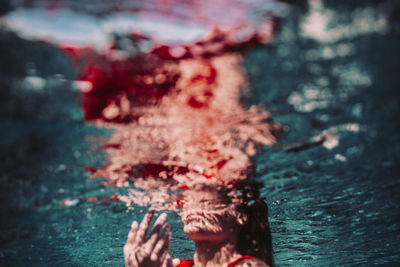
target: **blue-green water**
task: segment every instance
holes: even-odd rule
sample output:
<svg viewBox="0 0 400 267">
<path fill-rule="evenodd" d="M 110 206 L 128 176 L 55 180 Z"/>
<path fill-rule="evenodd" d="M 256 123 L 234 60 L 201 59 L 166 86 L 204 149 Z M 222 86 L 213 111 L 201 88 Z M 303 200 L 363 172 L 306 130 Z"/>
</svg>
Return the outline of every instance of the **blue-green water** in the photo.
<svg viewBox="0 0 400 267">
<path fill-rule="evenodd" d="M 284 20 L 280 32 L 269 45 L 249 52 L 245 55 L 243 65 L 250 81 L 251 93 L 242 96 L 244 105 L 265 104 L 276 121 L 288 127 L 275 147 L 263 147 L 253 160 L 255 168 L 254 178 L 264 182 L 263 192 L 270 209 L 270 219 L 276 266 L 344 266 L 373 265 L 396 266 L 400 260 L 398 246 L 400 222 L 400 166 L 398 68 L 400 36 L 399 5 L 394 1 L 337 3 L 327 0 L 323 9 L 300 2 L 291 16 Z M 74 78 L 75 73 L 67 57 L 49 45 L 21 39 L 12 33 L 0 31 L 0 102 L 0 161 L 1 201 L 0 264 L 4 266 L 123 266 L 122 248 L 132 219 L 140 220 L 147 208 L 138 207 L 129 212 L 123 203 L 103 200 L 102 196 L 126 192 L 127 188 L 103 187 L 98 179 L 92 179 L 82 170 L 86 166 L 101 166 L 104 154 L 94 149 L 97 138 L 106 137 L 111 133 L 83 121 L 77 93 L 71 89 L 70 79 Z M 191 258 L 194 246 L 183 234 L 178 216 L 170 212 L 169 220 L 172 232 L 171 254 L 175 257 Z M 313 11 L 317 19 L 319 14 L 332 18 L 327 25 L 330 31 L 324 35 L 316 30 L 305 32 L 303 24 Z M 304 144 L 325 131 L 333 136 L 330 143 L 290 153 L 286 148 L 295 144 Z M 23 81 L 27 70 L 33 68 L 46 80 L 46 87 L 40 90 Z M 76 205 L 64 206 L 58 204 L 67 198 L 80 201 Z M 93 195 L 100 199 L 99 203 L 86 202 Z M 61 73 L 66 77 L 66 81 L 55 75 Z"/>
</svg>

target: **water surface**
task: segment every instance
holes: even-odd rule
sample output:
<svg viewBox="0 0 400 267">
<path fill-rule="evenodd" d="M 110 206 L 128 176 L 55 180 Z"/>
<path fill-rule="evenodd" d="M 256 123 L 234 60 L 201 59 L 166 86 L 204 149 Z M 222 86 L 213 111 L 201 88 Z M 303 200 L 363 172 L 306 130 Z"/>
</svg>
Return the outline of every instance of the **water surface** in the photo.
<svg viewBox="0 0 400 267">
<path fill-rule="evenodd" d="M 306 4 L 298 4 L 293 14 L 283 20 L 281 30 L 268 45 L 250 49 L 244 56 L 242 64 L 251 89 L 241 95 L 242 106 L 266 105 L 273 120 L 288 127 L 275 146 L 265 146 L 250 160 L 255 169 L 252 176 L 265 184 L 262 193 L 270 207 L 270 220 L 277 266 L 312 266 L 331 265 L 350 266 L 379 264 L 393 266 L 399 261 L 397 243 L 399 228 L 399 131 L 398 116 L 399 112 L 397 67 L 399 36 L 398 5 L 393 1 L 382 1 L 378 3 L 361 3 L 350 1 L 339 5 L 330 1 L 310 1 Z M 123 264 L 122 249 L 131 220 L 140 219 L 147 208 L 132 204 L 133 210 L 127 208 L 124 202 L 114 201 L 112 195 L 129 195 L 129 188 L 101 185 L 108 180 L 90 178 L 90 173 L 84 171 L 84 167 L 102 168 L 107 155 L 93 148 L 112 136 L 113 132 L 86 122 L 74 81 L 78 74 L 69 56 L 55 48 L 54 44 L 22 39 L 13 32 L 1 31 L 1 38 L 1 155 L 1 197 L 2 227 L 0 260 L 4 265 L 35 266 L 51 265 L 74 266 Z M 178 216 L 172 211 L 169 218 L 172 231 L 171 253 L 174 257 L 190 258 L 193 252 L 193 245 L 183 234 Z M 74 6 L 75 1 L 60 1 Z"/>
</svg>

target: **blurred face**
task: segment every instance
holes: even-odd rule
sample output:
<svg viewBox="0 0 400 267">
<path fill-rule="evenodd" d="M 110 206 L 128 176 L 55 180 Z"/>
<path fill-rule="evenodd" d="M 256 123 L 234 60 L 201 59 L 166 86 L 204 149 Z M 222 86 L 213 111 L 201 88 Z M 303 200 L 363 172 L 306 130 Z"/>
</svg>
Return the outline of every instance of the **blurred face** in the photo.
<svg viewBox="0 0 400 267">
<path fill-rule="evenodd" d="M 203 241 L 220 242 L 227 239 L 236 231 L 237 225 L 237 213 L 234 206 L 216 192 L 188 190 L 185 194 L 184 202 L 180 214 L 183 224 L 183 229 L 188 238 L 194 241 Z"/>
</svg>

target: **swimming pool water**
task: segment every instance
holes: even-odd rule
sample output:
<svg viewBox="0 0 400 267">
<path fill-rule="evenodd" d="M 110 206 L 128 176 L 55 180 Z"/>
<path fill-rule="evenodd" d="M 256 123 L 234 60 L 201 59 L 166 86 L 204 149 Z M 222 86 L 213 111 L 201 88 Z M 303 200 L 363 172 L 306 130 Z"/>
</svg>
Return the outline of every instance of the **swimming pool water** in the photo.
<svg viewBox="0 0 400 267">
<path fill-rule="evenodd" d="M 392 0 L 379 3 L 351 1 L 339 4 L 329 1 L 310 1 L 296 4 L 294 13 L 282 22 L 281 30 L 270 44 L 245 53 L 242 65 L 249 79 L 251 92 L 242 96 L 243 105 L 265 104 L 275 121 L 287 126 L 287 131 L 280 137 L 276 146 L 262 148 L 252 160 L 255 170 L 251 177 L 265 183 L 262 192 L 269 206 L 276 266 L 344 266 L 373 265 L 396 266 L 400 259 L 397 249 L 400 217 L 398 206 L 400 202 L 399 161 L 400 150 L 399 133 L 399 102 L 397 65 L 400 27 L 398 15 L 399 5 Z M 78 96 L 71 83 L 76 74 L 67 56 L 47 44 L 21 39 L 13 33 L 1 31 L 0 65 L 1 103 L 0 107 L 1 229 L 0 263 L 5 266 L 90 266 L 123 265 L 122 248 L 132 220 L 140 220 L 147 208 L 135 206 L 133 211 L 127 209 L 124 203 L 108 198 L 114 194 L 127 194 L 127 188 L 103 187 L 100 179 L 89 178 L 89 174 L 82 169 L 86 166 L 102 166 L 105 155 L 94 147 L 113 133 L 84 122 Z M 179 217 L 171 211 L 168 218 L 172 233 L 171 253 L 174 257 L 191 258 L 194 246 L 183 234 Z M 26 79 L 26 73 L 33 69 L 45 80 L 45 87 L 40 86 L 41 80 Z M 327 136 L 328 140 L 317 146 L 305 146 L 314 142 L 321 135 Z M 97 202 L 86 201 L 93 196 L 98 198 Z M 318 27 L 324 23 L 327 28 Z"/>
</svg>

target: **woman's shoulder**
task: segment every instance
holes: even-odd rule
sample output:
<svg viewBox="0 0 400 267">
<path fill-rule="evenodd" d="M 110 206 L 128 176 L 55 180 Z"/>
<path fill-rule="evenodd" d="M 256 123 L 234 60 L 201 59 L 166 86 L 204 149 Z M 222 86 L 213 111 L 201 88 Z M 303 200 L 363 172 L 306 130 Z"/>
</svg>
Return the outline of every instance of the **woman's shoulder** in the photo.
<svg viewBox="0 0 400 267">
<path fill-rule="evenodd" d="M 248 256 L 242 256 L 242 257 L 229 264 L 228 267 L 270 267 L 265 262 L 261 260 L 254 257 Z M 180 260 L 179 263 L 175 264 L 174 263 L 174 267 L 191 267 L 195 264 L 193 260 Z"/>
<path fill-rule="evenodd" d="M 190 267 L 194 265 L 194 261 L 192 260 L 178 260 L 180 261 L 176 263 L 175 262 L 174 267 Z"/>
</svg>

